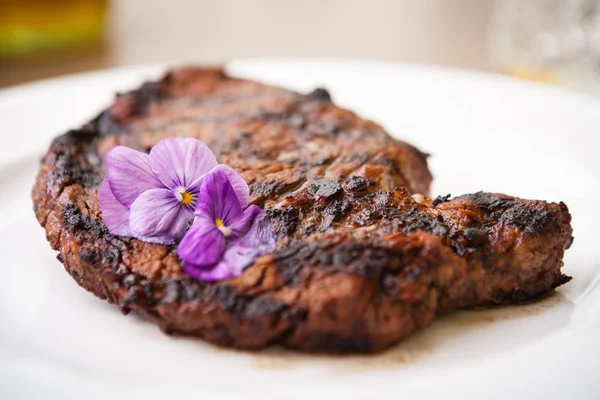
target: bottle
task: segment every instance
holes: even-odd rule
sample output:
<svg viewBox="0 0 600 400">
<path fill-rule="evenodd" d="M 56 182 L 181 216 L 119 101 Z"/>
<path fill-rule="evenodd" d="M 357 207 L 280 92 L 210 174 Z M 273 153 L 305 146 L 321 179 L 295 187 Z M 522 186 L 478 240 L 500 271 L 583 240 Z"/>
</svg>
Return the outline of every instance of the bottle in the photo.
<svg viewBox="0 0 600 400">
<path fill-rule="evenodd" d="M 108 4 L 106 0 L 0 0 L 0 59 L 4 58 L 25 57 L 89 46 L 99 41 L 101 37 Z"/>
</svg>

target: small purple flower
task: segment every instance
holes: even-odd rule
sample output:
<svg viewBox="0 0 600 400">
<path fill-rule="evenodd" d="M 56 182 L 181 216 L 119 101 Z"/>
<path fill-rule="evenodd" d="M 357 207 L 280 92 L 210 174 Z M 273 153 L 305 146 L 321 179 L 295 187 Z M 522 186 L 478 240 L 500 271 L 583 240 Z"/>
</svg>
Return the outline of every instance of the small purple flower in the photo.
<svg viewBox="0 0 600 400">
<path fill-rule="evenodd" d="M 184 262 L 184 268 L 187 274 L 197 279 L 210 281 L 225 279 L 237 276 L 259 256 L 274 251 L 276 246 L 275 236 L 266 213 L 254 204 L 244 209 L 249 202 L 236 195 L 238 189 L 237 180 L 223 170 L 215 169 L 205 176 L 202 182 L 195 212 L 196 219 L 178 246 L 178 254 Z"/>
<path fill-rule="evenodd" d="M 118 145 L 107 154 L 105 163 L 107 172 L 105 178 L 100 187 L 99 198 L 103 219 L 111 234 L 122 236 L 131 236 L 145 241 L 166 244 L 173 244 L 183 237 L 194 217 L 194 211 L 197 205 L 204 176 L 211 170 L 220 171 L 230 179 L 233 192 L 240 202 L 248 202 L 249 192 L 247 184 L 235 171 L 224 165 L 218 165 L 215 156 L 203 142 L 190 138 L 168 138 L 160 141 L 152 149 L 149 155 Z"/>
</svg>

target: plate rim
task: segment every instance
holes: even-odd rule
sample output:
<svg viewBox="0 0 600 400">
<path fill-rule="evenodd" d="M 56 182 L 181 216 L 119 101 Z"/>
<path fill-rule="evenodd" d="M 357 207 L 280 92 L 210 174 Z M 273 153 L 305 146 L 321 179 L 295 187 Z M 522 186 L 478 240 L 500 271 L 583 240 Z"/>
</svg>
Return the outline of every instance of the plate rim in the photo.
<svg viewBox="0 0 600 400">
<path fill-rule="evenodd" d="M 138 65 L 112 68 L 64 76 L 56 78 L 52 78 L 16 86 L 0 90 L 0 101 L 5 93 L 8 91 L 24 89 L 33 90 L 39 90 L 50 83 L 52 85 L 57 83 L 61 84 L 74 78 L 80 79 L 87 78 L 91 76 L 96 79 L 109 74 L 115 73 L 115 71 L 125 71 L 128 73 L 135 73 L 139 70 L 146 71 L 154 70 L 159 71 L 168 68 L 168 64 L 142 64 Z M 574 92 L 561 88 L 549 87 L 508 77 L 498 76 L 494 74 L 482 73 L 475 71 L 476 75 L 482 75 L 487 79 L 491 77 L 493 82 L 499 78 L 506 80 L 512 83 L 517 83 L 519 87 L 523 84 L 528 87 L 541 87 L 545 90 L 549 89 L 553 92 L 568 93 L 577 97 L 582 97 L 586 98 L 591 96 L 582 93 Z M 235 60 L 236 62 L 240 62 L 256 60 L 263 62 L 271 60 L 287 60 L 288 63 L 298 58 L 280 57 L 261 57 L 259 58 L 254 58 Z M 433 66 L 432 68 L 437 71 L 457 70 L 461 75 L 466 71 L 468 77 L 473 71 Z M 420 69 L 420 64 L 411 64 L 392 62 L 383 62 L 392 65 L 398 64 L 405 67 L 410 66 L 409 70 Z M 321 58 L 316 58 L 309 57 L 305 58 L 299 58 L 305 62 L 320 62 Z M 371 64 L 372 60 L 358 60 L 360 64 Z M 594 101 L 600 105 L 600 99 L 593 98 Z M 192 63 L 177 63 L 177 65 L 194 64 Z M 339 63 L 340 59 L 333 59 Z M 382 62 L 376 61 L 376 65 Z M 5 166 L 0 165 L 0 169 Z M 341 59 L 343 62 L 347 59 Z"/>
</svg>

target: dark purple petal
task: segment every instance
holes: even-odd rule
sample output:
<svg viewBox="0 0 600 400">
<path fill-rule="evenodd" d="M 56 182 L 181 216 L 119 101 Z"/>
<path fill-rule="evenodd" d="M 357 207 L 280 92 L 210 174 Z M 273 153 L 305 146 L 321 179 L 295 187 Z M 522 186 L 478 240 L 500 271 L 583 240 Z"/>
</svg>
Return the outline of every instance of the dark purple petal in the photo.
<svg viewBox="0 0 600 400">
<path fill-rule="evenodd" d="M 214 221 L 219 218 L 228 226 L 242 217 L 243 212 L 234 190 L 225 172 L 221 170 L 216 170 L 206 175 L 202 183 L 200 192 L 198 196 L 197 208 L 194 215 L 210 217 Z"/>
<path fill-rule="evenodd" d="M 209 173 L 220 171 L 224 172 L 227 176 L 232 187 L 237 197 L 241 207 L 244 208 L 248 205 L 249 201 L 249 186 L 245 181 L 237 172 L 227 165 L 221 164 L 212 169 Z M 198 180 L 193 183 L 188 187 L 191 192 L 195 194 L 200 192 L 200 187 L 204 177 L 200 177 Z"/>
<path fill-rule="evenodd" d="M 132 236 L 132 235 L 129 225 L 130 212 L 128 208 L 122 205 L 114 196 L 107 179 L 104 179 L 99 190 L 99 201 L 102 214 L 102 218 L 110 233 L 117 236 Z"/>
<path fill-rule="evenodd" d="M 151 189 L 162 188 L 164 187 L 152 171 L 150 167 L 148 155 L 123 146 L 117 146 L 108 153 L 105 160 L 105 165 L 107 173 L 107 178 L 114 197 L 122 204 L 126 207 L 130 207 L 137 197 L 144 192 Z"/>
<path fill-rule="evenodd" d="M 135 237 L 141 240 L 150 241 L 165 244 L 172 244 L 179 240 L 185 233 L 189 223 L 193 218 L 193 213 L 186 207 L 182 206 L 175 196 L 173 192 L 167 189 L 155 189 L 144 192 L 140 195 L 132 205 L 130 209 L 130 227 Z"/>
<path fill-rule="evenodd" d="M 216 264 L 212 267 L 208 267 L 194 265 L 184 261 L 183 266 L 184 271 L 191 277 L 199 280 L 208 281 L 216 281 L 230 278 L 234 276 L 234 272 L 230 270 L 229 264 L 224 262 L 220 262 Z"/>
<path fill-rule="evenodd" d="M 240 275 L 244 268 L 252 264 L 258 255 L 258 250 L 244 245 L 237 242 L 234 242 L 228 247 L 220 261 L 212 267 L 198 266 L 184 261 L 184 269 L 188 275 L 194 278 L 206 281 L 216 281 L 231 278 Z"/>
<path fill-rule="evenodd" d="M 215 222 L 209 217 L 200 215 L 183 238 L 178 247 L 178 253 L 184 262 L 192 264 L 198 267 L 203 267 L 215 265 L 222 257 L 225 250 L 225 238 L 222 232 L 216 227 Z"/>
<path fill-rule="evenodd" d="M 152 170 L 163 184 L 170 189 L 174 190 L 179 187 L 187 188 L 217 165 L 217 161 L 211 150 L 202 142 L 196 139 L 190 138 L 168 138 L 160 141 L 151 149 L 149 158 Z"/>
</svg>

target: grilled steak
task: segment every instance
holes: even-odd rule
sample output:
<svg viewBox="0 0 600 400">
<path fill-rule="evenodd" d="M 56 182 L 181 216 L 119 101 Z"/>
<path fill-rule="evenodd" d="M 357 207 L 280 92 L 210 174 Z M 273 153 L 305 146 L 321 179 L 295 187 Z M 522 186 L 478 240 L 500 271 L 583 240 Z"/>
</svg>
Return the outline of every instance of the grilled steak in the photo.
<svg viewBox="0 0 600 400">
<path fill-rule="evenodd" d="M 500 194 L 480 193 L 431 201 L 426 198 L 431 179 L 423 152 L 391 138 L 379 126 L 333 104 L 326 90 L 318 89 L 306 95 L 226 76 L 221 70 L 189 69 L 174 70 L 156 83 L 145 83 L 140 89 L 118 96 L 113 105 L 90 123 L 55 139 L 43 161 L 33 192 L 36 215 L 60 261 L 77 282 L 97 296 L 119 306 L 124 314 L 132 310 L 157 323 L 165 332 L 198 336 L 224 347 L 259 348 L 273 343 L 308 351 L 341 352 L 376 352 L 396 343 L 415 330 L 429 325 L 436 316 L 458 308 L 525 301 L 541 296 L 571 279 L 561 273 L 563 253 L 572 243 L 571 218 L 566 205 L 524 200 Z M 103 158 L 117 143 L 147 152 L 160 139 L 170 136 L 192 136 L 207 142 L 221 163 L 229 164 L 245 178 L 251 187 L 251 202 L 266 209 L 279 239 L 276 253 L 262 257 L 235 279 L 206 283 L 189 278 L 183 271 L 175 248 L 110 235 L 102 221 L 98 200 L 98 187 L 104 175 Z"/>
</svg>

